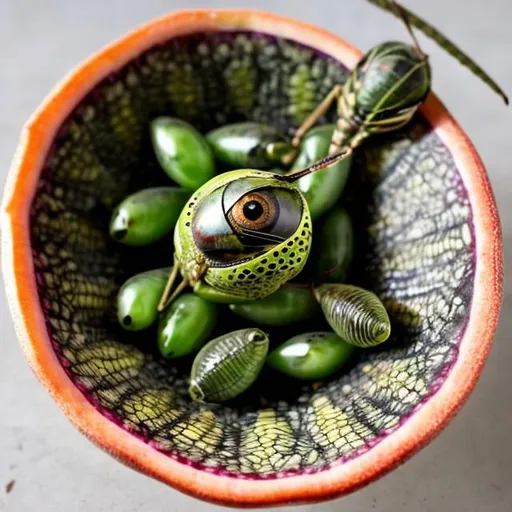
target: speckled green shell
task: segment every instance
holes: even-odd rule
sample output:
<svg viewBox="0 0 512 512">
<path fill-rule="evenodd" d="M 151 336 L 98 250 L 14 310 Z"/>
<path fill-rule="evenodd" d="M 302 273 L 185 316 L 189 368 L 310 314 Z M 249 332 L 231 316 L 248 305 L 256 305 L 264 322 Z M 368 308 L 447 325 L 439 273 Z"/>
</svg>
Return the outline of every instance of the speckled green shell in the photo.
<svg viewBox="0 0 512 512">
<path fill-rule="evenodd" d="M 263 366 L 268 351 L 269 339 L 265 333 L 256 328 L 248 328 L 229 333 L 213 340 L 203 347 L 196 357 L 191 370 L 189 391 L 192 398 L 197 401 L 204 402 L 222 402 L 233 398 L 247 390 L 256 379 Z"/>
<path fill-rule="evenodd" d="M 357 241 L 353 280 L 383 297 L 401 343 L 382 345 L 381 351 L 365 350 L 350 371 L 316 388 L 302 386 L 280 393 L 255 393 L 236 407 L 219 406 L 206 410 L 188 398 L 188 373 L 144 348 L 147 344 L 122 332 L 114 316 L 116 292 L 127 277 L 138 272 L 172 264 L 173 249 L 170 243 L 142 258 L 128 257 L 127 249 L 111 241 L 106 229 L 112 208 L 128 194 L 166 178 L 157 164 L 147 140 L 148 121 L 158 115 L 183 116 L 202 132 L 244 118 L 272 124 L 290 134 L 335 85 L 346 82 L 347 70 L 333 59 L 290 40 L 257 34 L 223 32 L 185 36 L 152 48 L 102 81 L 66 118 L 44 163 L 29 214 L 32 256 L 38 291 L 52 349 L 68 378 L 108 421 L 123 426 L 120 434 L 132 433 L 164 456 L 175 457 L 190 466 L 235 478 L 274 479 L 321 472 L 372 451 L 436 394 L 458 360 L 459 349 L 469 318 L 475 280 L 476 258 L 473 203 L 449 148 L 420 114 L 405 131 L 368 141 L 355 155 L 345 204 L 354 223 Z M 330 112 L 326 119 L 333 123 L 335 112 Z"/>
<path fill-rule="evenodd" d="M 244 169 L 218 175 L 198 190 L 186 205 L 181 214 L 176 227 L 174 239 L 176 260 L 181 264 L 182 274 L 187 276 L 189 263 L 204 260 L 209 267 L 203 280 L 209 285 L 236 297 L 258 299 L 269 295 L 300 272 L 306 263 L 310 250 L 312 237 L 311 220 L 307 203 L 294 183 L 289 183 L 279 179 L 279 175 L 259 170 Z M 249 258 L 241 263 L 219 267 L 213 260 L 209 260 L 197 247 L 192 236 L 191 227 L 193 216 L 202 200 L 215 190 L 237 179 L 246 177 L 260 178 L 262 185 L 274 185 L 295 192 L 302 205 L 301 221 L 292 236 L 284 242 L 273 247 L 268 251 L 258 256 Z"/>
</svg>

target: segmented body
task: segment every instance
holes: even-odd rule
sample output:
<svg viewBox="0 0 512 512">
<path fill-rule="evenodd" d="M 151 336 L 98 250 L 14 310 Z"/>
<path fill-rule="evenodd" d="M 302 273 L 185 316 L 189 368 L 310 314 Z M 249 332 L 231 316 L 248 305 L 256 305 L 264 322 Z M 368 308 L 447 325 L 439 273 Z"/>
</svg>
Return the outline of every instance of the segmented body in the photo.
<svg viewBox="0 0 512 512">
<path fill-rule="evenodd" d="M 316 291 L 317 297 L 328 322 L 336 333 L 348 343 L 361 347 L 368 347 L 380 344 L 388 338 L 390 333 L 390 322 L 386 310 L 378 298 L 372 293 L 359 287 L 348 285 L 333 285 L 327 284 L 319 287 Z"/>
<path fill-rule="evenodd" d="M 196 401 L 217 402 L 224 401 L 234 397 L 249 387 L 257 377 L 264 363 L 268 350 L 269 340 L 266 334 L 258 329 L 249 328 L 236 331 L 220 337 L 210 342 L 198 353 L 192 368 L 190 382 L 190 394 Z"/>
<path fill-rule="evenodd" d="M 367 137 L 372 134 L 397 130 L 407 124 L 424 100 L 430 90 L 431 80 L 430 66 L 427 58 L 419 54 L 415 47 L 399 42 L 387 42 L 376 46 L 366 54 L 353 70 L 344 86 L 338 101 L 338 118 L 330 149 L 330 154 L 336 153 L 347 146 L 355 148 Z"/>
</svg>

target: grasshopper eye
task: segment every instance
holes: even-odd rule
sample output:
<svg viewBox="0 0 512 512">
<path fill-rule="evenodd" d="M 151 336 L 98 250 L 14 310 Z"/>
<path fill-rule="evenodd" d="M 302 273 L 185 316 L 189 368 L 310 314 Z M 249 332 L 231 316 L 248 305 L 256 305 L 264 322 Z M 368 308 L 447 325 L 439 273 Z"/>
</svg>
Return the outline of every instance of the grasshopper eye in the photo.
<svg viewBox="0 0 512 512">
<path fill-rule="evenodd" d="M 274 226 L 279 216 L 279 204 L 275 196 L 267 191 L 256 191 L 245 196 L 236 203 L 230 211 L 231 220 L 242 229 L 259 230 L 263 230 L 268 229 Z"/>
<path fill-rule="evenodd" d="M 302 212 L 302 204 L 296 193 L 289 190 L 274 188 L 251 191 L 239 199 L 227 213 L 227 220 L 244 246 L 249 247 L 273 245 L 283 242 L 293 234 L 300 223 Z"/>
<path fill-rule="evenodd" d="M 201 251 L 209 253 L 216 252 L 218 257 L 222 257 L 222 253 L 243 253 L 252 252 L 256 249 L 276 245 L 286 241 L 298 228 L 303 212 L 303 204 L 298 192 L 276 186 L 265 186 L 250 179 L 240 179 L 216 190 L 200 204 L 192 220 L 192 234 L 196 245 Z"/>
</svg>

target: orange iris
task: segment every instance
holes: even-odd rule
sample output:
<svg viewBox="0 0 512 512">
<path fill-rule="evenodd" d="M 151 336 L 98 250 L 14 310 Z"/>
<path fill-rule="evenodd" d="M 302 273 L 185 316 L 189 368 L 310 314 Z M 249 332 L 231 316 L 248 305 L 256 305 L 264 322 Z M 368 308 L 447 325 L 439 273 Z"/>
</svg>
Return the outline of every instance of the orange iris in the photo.
<svg viewBox="0 0 512 512">
<path fill-rule="evenodd" d="M 232 218 L 242 229 L 258 230 L 262 230 L 272 225 L 278 212 L 278 208 L 274 197 L 269 193 L 265 191 L 259 191 L 246 194 L 234 205 L 231 211 Z"/>
</svg>

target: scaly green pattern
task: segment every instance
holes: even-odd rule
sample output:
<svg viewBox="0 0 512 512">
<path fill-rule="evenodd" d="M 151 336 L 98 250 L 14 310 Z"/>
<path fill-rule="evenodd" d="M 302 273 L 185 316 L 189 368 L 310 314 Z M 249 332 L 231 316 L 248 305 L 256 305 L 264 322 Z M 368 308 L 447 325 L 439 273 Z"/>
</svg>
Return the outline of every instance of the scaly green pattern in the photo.
<svg viewBox="0 0 512 512">
<path fill-rule="evenodd" d="M 305 62 L 316 85 L 316 101 L 321 101 L 334 85 L 345 81 L 346 69 L 293 42 L 257 35 L 224 33 L 190 36 L 152 49 L 96 87 L 63 126 L 44 167 L 31 210 L 31 236 L 39 296 L 55 351 L 71 380 L 98 409 L 157 447 L 215 471 L 270 477 L 289 471 L 320 470 L 342 458 L 352 458 L 383 437 L 437 388 L 456 359 L 459 341 L 468 317 L 475 272 L 471 208 L 462 180 L 447 148 L 419 115 L 407 131 L 369 141 L 353 160 L 352 181 L 347 190 L 347 206 L 355 225 L 356 243 L 353 276 L 357 283 L 376 292 L 388 308 L 397 340 L 375 352 L 366 350 L 350 371 L 318 387 L 296 384 L 293 390 L 257 387 L 240 404 L 205 409 L 188 398 L 188 371 L 154 356 L 140 347 L 154 346 L 154 334 L 125 334 L 116 326 L 115 297 L 120 285 L 132 274 L 172 264 L 172 246 L 162 244 L 145 259 L 133 257 L 133 250 L 109 240 L 108 221 L 112 208 L 125 196 L 144 186 L 170 185 L 152 156 L 147 133 L 149 119 L 159 115 L 177 115 L 171 93 L 172 63 L 193 66 L 196 90 L 201 89 L 202 106 L 187 108 L 185 114 L 202 131 L 240 120 L 240 98 L 233 105 L 227 96 L 224 72 L 233 61 L 249 62 L 257 75 L 249 119 L 273 124 L 290 133 L 296 125 L 289 108 L 288 79 Z M 112 127 L 111 117 L 121 111 L 126 95 L 136 117 L 129 126 L 140 126 L 146 143 L 136 146 Z M 107 100 L 108 92 L 114 85 L 123 92 Z"/>
</svg>

